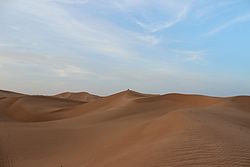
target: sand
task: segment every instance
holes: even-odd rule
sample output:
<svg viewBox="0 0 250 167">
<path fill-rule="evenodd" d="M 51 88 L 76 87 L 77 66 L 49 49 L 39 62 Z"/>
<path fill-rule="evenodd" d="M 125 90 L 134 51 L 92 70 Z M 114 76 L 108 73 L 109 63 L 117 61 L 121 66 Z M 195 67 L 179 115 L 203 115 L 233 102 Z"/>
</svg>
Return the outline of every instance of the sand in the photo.
<svg viewBox="0 0 250 167">
<path fill-rule="evenodd" d="M 63 92 L 65 93 L 61 93 L 54 96 L 54 97 L 58 97 L 59 98 L 73 100 L 78 101 L 89 102 L 97 100 L 101 98 L 100 96 L 94 95 L 87 92 Z"/>
<path fill-rule="evenodd" d="M 197 95 L 174 94 L 158 95 L 143 94 L 129 90 L 105 97 L 101 97 L 84 92 L 80 93 L 73 93 L 69 92 L 54 96 L 33 96 L 4 91 L 0 91 L 0 167 L 116 167 L 203 167 L 207 166 L 240 167 L 250 167 L 250 97 L 244 96 L 222 98 Z"/>
</svg>

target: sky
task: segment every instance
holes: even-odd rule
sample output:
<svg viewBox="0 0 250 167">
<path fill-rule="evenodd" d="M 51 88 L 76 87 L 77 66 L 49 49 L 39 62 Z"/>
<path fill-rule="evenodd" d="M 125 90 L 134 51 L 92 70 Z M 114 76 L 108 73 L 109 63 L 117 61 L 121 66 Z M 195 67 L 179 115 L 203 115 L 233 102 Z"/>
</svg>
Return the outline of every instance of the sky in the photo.
<svg viewBox="0 0 250 167">
<path fill-rule="evenodd" d="M 0 0 L 0 89 L 15 91 L 32 94 L 54 94 L 66 91 L 86 91 L 100 95 L 107 95 L 128 89 L 136 90 L 140 92 L 162 94 L 175 92 L 180 93 L 191 93 L 217 96 L 250 95 L 250 0 L 135 0 L 7 0 Z"/>
</svg>

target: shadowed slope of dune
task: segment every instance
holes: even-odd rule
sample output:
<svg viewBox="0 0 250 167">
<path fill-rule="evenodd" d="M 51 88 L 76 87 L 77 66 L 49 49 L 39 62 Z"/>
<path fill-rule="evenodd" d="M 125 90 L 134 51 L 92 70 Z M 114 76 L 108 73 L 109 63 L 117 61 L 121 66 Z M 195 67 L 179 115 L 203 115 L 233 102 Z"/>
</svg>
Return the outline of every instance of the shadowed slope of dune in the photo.
<svg viewBox="0 0 250 167">
<path fill-rule="evenodd" d="M 221 98 L 196 95 L 171 94 L 161 95 L 152 95 L 142 94 L 129 90 L 82 104 L 75 104 L 76 101 L 47 97 L 27 96 L 20 98 L 15 103 L 11 104 L 9 111 L 14 115 L 18 115 L 18 112 L 26 113 L 27 107 L 29 112 L 37 114 L 37 118 L 32 120 L 37 122 L 21 122 L 26 120 L 20 119 L 20 122 L 0 121 L 0 167 L 53 167 L 57 166 L 72 167 L 129 167 L 133 166 L 140 167 L 152 167 L 159 166 L 164 167 L 187 166 L 222 166 L 229 167 L 237 166 L 246 167 L 250 166 L 250 97 L 246 96 L 237 97 Z M 29 114 L 21 115 L 30 119 Z M 0 103 L 1 110 L 5 106 L 1 104 L 2 99 Z M 43 118 L 50 118 L 51 122 Z M 46 113 L 45 116 L 39 114 Z"/>
<path fill-rule="evenodd" d="M 25 96 L 25 95 L 18 93 L 12 92 L 10 91 L 0 90 L 0 121 L 6 121 L 6 120 L 10 121 L 10 119 L 6 115 L 6 111 L 11 105 L 15 100 L 16 99 L 20 97 Z"/>
<path fill-rule="evenodd" d="M 78 101 L 89 102 L 97 100 L 101 98 L 100 96 L 94 95 L 87 92 L 82 92 L 76 93 L 70 92 L 66 92 L 64 93 L 63 93 L 55 95 L 55 97 L 61 98 L 64 99 L 74 100 Z"/>
<path fill-rule="evenodd" d="M 57 112 L 63 109 L 69 109 L 75 106 L 82 104 L 84 104 L 84 102 L 68 100 L 45 96 L 31 96 L 27 95 L 17 96 L 12 96 L 11 94 L 11 96 L 0 99 L 0 104 L 2 119 L 0 120 L 4 120 L 3 117 L 7 120 L 18 121 L 31 122 L 44 121 L 55 120 L 50 115 L 55 112 Z"/>
<path fill-rule="evenodd" d="M 228 105 L 230 105 L 236 107 L 234 108 L 242 109 L 242 110 L 250 112 L 250 97 L 248 96 L 235 96 L 237 97 L 232 97 L 228 99 L 233 102 Z"/>
<path fill-rule="evenodd" d="M 0 98 L 11 97 L 18 97 L 23 96 L 23 94 L 9 91 L 1 90 L 0 91 Z"/>
</svg>

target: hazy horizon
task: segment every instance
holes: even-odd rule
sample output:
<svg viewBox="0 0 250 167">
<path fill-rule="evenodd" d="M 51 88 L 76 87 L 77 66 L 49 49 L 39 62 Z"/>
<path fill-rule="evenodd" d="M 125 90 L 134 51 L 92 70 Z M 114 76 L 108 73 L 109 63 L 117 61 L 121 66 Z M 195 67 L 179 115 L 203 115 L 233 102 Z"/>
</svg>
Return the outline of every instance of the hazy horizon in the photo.
<svg viewBox="0 0 250 167">
<path fill-rule="evenodd" d="M 0 1 L 0 89 L 31 94 L 54 94 L 69 91 L 85 91 L 100 95 L 107 95 L 128 89 L 146 93 L 162 94 L 175 92 L 180 93 L 191 93 L 218 96 L 250 95 L 250 46 L 250 3 L 246 0 L 223 0 L 219 1 L 191 0 L 161 0 L 155 1 L 149 0 L 145 2 L 141 0 L 41 0 L 34 1 L 29 0 Z"/>
</svg>

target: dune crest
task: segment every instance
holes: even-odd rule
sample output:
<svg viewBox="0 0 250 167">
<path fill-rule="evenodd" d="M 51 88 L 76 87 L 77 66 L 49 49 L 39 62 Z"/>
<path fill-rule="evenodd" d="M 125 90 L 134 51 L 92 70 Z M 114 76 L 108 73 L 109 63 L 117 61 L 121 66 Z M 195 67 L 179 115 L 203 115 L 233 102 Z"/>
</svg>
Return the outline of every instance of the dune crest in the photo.
<svg viewBox="0 0 250 167">
<path fill-rule="evenodd" d="M 54 96 L 41 96 L 27 95 L 4 91 L 0 91 L 0 167 L 62 167 L 128 167 L 183 166 L 215 166 L 232 167 L 237 166 L 246 167 L 250 166 L 250 96 L 227 97 L 223 98 L 198 95 L 175 94 L 155 95 L 139 93 L 131 90 L 127 90 L 105 97 L 101 97 L 84 92 L 78 93 L 64 93 Z"/>
</svg>

